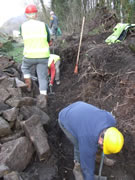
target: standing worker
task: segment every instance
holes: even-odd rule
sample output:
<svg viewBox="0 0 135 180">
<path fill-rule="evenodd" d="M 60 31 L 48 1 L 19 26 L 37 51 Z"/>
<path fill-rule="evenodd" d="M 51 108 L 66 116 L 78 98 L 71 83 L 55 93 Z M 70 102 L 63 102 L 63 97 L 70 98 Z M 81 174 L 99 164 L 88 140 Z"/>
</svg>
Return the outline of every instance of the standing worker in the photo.
<svg viewBox="0 0 135 180">
<path fill-rule="evenodd" d="M 60 56 L 54 54 L 50 54 L 49 60 L 48 63 L 48 72 L 50 76 L 50 79 L 49 86 L 53 86 L 54 82 L 55 79 L 57 85 L 60 85 Z"/>
<path fill-rule="evenodd" d="M 52 10 L 50 13 L 50 26 L 52 34 L 53 36 L 54 34 L 56 38 L 57 35 L 58 23 L 58 18 Z"/>
<path fill-rule="evenodd" d="M 104 110 L 102 110 L 94 106 L 81 101 L 78 101 L 68 106 L 60 111 L 58 119 L 59 125 L 65 134 L 73 144 L 74 146 L 74 166 L 73 173 L 75 177 L 76 180 L 94 180 L 95 162 L 97 150 L 99 146 L 103 151 L 105 155 L 112 154 L 120 152 L 123 146 L 124 142 L 124 138 L 120 131 L 116 128 L 115 129 L 116 122 L 115 118 L 112 115 L 112 114 Z"/>
<path fill-rule="evenodd" d="M 45 100 L 45 102 L 47 102 L 47 98 L 48 78 L 48 61 L 50 54 L 49 45 L 50 39 L 50 35 L 49 30 L 46 24 L 43 22 L 36 20 L 37 16 L 37 9 L 35 5 L 28 5 L 25 10 L 25 14 L 28 20 L 29 21 L 24 22 L 21 27 L 21 34 L 23 38 L 24 44 L 24 48 L 23 55 L 24 55 L 21 68 L 22 72 L 24 76 L 24 80 L 28 88 L 28 91 L 31 91 L 31 75 L 30 70 L 31 66 L 36 65 L 36 69 L 38 78 L 39 85 L 39 89 L 42 101 Z"/>
</svg>

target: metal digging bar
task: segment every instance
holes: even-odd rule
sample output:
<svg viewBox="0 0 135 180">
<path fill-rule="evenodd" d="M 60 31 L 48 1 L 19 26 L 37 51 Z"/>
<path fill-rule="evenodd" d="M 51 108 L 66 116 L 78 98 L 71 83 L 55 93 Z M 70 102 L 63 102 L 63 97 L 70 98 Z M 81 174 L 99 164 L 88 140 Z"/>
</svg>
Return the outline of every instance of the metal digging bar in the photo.
<svg viewBox="0 0 135 180">
<path fill-rule="evenodd" d="M 49 86 L 50 90 L 49 95 L 54 95 L 55 93 L 54 91 L 53 93 L 52 86 Z"/>
<path fill-rule="evenodd" d="M 104 158 L 104 153 L 102 153 L 101 162 L 100 162 L 99 175 L 97 176 L 96 174 L 94 179 L 97 180 L 107 180 L 107 177 L 105 176 L 101 176 L 103 166 Z"/>
</svg>

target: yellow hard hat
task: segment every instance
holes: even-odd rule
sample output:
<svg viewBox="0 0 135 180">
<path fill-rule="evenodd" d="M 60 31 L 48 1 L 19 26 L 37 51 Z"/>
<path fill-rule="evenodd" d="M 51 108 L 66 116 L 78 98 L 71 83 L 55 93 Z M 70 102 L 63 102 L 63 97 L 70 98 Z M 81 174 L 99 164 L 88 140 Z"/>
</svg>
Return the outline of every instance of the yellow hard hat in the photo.
<svg viewBox="0 0 135 180">
<path fill-rule="evenodd" d="M 113 127 L 109 128 L 106 130 L 104 137 L 103 148 L 104 155 L 105 154 L 112 154 L 120 152 L 123 146 L 124 142 L 124 138 L 122 134 L 117 128 Z"/>
</svg>

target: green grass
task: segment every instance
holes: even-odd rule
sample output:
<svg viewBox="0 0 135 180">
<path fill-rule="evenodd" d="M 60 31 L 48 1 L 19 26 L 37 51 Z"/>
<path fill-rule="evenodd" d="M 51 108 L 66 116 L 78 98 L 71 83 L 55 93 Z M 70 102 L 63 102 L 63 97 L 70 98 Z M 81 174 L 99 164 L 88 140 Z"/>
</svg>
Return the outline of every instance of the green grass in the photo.
<svg viewBox="0 0 135 180">
<path fill-rule="evenodd" d="M 87 34 L 91 35 L 95 35 L 100 33 L 104 31 L 104 26 L 102 25 L 100 26 L 99 27 L 94 29 Z"/>
<path fill-rule="evenodd" d="M 23 45 L 22 44 L 14 43 L 13 42 L 13 47 L 10 51 L 9 49 L 7 53 L 8 55 L 9 56 L 14 58 L 12 59 L 16 62 L 21 63 L 22 62 L 23 54 Z"/>
</svg>

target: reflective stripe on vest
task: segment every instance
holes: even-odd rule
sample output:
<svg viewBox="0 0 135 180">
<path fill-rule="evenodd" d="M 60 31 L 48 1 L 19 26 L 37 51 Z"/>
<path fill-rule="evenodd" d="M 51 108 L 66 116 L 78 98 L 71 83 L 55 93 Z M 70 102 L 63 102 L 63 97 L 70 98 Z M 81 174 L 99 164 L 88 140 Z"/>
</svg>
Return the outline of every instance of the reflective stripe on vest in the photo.
<svg viewBox="0 0 135 180">
<path fill-rule="evenodd" d="M 49 46 L 47 40 L 47 33 L 46 28 L 44 23 L 36 20 L 30 20 L 22 24 L 21 31 L 22 29 L 22 35 L 24 42 L 24 51 L 23 53 L 24 57 L 29 58 L 48 58 L 50 55 Z"/>
<path fill-rule="evenodd" d="M 59 59 L 60 61 L 60 56 L 54 54 L 50 54 L 49 60 L 48 63 L 48 67 L 50 67 L 52 62 L 53 62 L 54 59 L 54 65 Z"/>
</svg>

